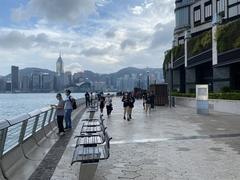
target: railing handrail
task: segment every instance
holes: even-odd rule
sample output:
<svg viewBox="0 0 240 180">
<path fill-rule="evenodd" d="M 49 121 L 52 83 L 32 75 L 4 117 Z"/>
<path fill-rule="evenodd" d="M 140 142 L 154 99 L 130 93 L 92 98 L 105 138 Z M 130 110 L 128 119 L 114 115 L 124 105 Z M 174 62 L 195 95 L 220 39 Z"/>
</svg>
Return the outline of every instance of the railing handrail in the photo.
<svg viewBox="0 0 240 180">
<path fill-rule="evenodd" d="M 46 127 L 50 123 L 55 120 L 55 110 L 56 108 L 49 106 L 42 107 L 44 108 L 34 110 L 28 113 L 25 113 L 15 116 L 11 118 L 0 120 L 0 157 L 2 156 L 9 151 L 20 144 L 23 139 L 31 137 L 36 132 L 41 130 Z M 7 142 L 8 140 L 9 142 L 9 136 L 16 136 L 14 135 L 18 136 L 13 140 L 17 141 L 15 143 Z M 84 98 L 80 98 L 76 100 L 79 107 L 84 102 Z M 6 147 L 6 143 L 10 143 L 12 147 Z"/>
</svg>

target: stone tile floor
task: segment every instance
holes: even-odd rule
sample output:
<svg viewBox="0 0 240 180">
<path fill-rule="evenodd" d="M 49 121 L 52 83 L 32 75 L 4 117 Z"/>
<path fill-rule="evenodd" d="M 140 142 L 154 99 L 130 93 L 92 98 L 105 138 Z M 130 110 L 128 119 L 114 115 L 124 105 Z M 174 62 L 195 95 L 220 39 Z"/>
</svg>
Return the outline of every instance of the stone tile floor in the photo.
<svg viewBox="0 0 240 180">
<path fill-rule="evenodd" d="M 240 136 L 236 135 L 240 133 L 240 119 L 238 115 L 218 113 L 214 112 L 207 116 L 197 115 L 193 109 L 182 107 L 171 108 L 165 107 L 158 107 L 149 114 L 146 114 L 143 110 L 141 101 L 136 101 L 133 113 L 133 120 L 129 122 L 123 119 L 123 110 L 120 98 L 113 98 L 114 108 L 112 115 L 108 119 L 105 114 L 105 123 L 108 128 L 108 132 L 113 138 L 111 145 L 111 156 L 107 161 L 100 161 L 94 180 L 112 180 L 125 179 L 148 180 L 170 180 L 174 179 L 179 180 L 214 180 L 212 179 L 223 180 L 240 179 Z M 78 179 L 79 164 L 70 165 L 73 152 L 76 140 L 72 137 L 51 179 L 56 180 L 66 179 L 71 180 Z M 80 133 L 80 123 L 75 131 L 73 136 Z M 208 135 L 214 135 L 215 139 Z M 84 117 L 88 116 L 85 112 Z"/>
</svg>

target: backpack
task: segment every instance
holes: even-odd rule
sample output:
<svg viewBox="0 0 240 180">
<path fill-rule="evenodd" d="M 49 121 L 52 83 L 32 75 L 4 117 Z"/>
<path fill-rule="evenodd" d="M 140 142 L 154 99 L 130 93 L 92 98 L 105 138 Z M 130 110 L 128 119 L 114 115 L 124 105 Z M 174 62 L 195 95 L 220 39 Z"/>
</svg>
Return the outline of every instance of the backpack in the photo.
<svg viewBox="0 0 240 180">
<path fill-rule="evenodd" d="M 73 109 L 73 110 L 77 109 L 77 104 L 75 99 L 70 97 L 69 98 L 69 99 L 71 102 Z"/>
</svg>

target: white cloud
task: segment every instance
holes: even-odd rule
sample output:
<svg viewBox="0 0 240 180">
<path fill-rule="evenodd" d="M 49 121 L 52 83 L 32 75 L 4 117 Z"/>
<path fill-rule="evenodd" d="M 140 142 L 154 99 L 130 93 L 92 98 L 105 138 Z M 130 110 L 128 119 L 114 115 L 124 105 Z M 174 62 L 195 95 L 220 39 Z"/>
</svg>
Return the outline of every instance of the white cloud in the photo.
<svg viewBox="0 0 240 180">
<path fill-rule="evenodd" d="M 124 40 L 121 44 L 121 49 L 123 49 L 123 50 L 129 47 L 130 48 L 134 48 L 136 46 L 136 42 L 130 39 L 128 39 Z"/>
<path fill-rule="evenodd" d="M 83 66 L 81 64 L 77 63 L 70 63 L 72 64 L 67 64 L 69 65 L 65 66 L 65 71 L 69 71 L 73 73 L 82 72 L 84 71 Z"/>
<path fill-rule="evenodd" d="M 94 13 L 96 13 L 96 0 L 31 0 L 27 2 L 27 4 L 18 8 L 13 10 L 12 14 L 12 18 L 17 21 L 27 20 L 33 17 L 38 17 L 36 18 L 42 19 L 46 22 L 63 23 L 71 24 L 75 24 L 84 19 L 90 15 Z"/>
<path fill-rule="evenodd" d="M 174 22 L 174 0 L 145 0 L 143 4 L 133 5 L 124 11 L 109 11 L 110 16 L 104 17 L 98 16 L 87 20 L 80 24 L 78 22 L 90 15 L 98 11 L 97 7 L 101 6 L 100 8 L 104 7 L 108 1 L 101 0 L 61 0 L 30 0 L 26 5 L 17 9 L 14 13 L 20 13 L 20 19 L 25 18 L 37 17 L 37 23 L 29 28 L 0 28 L 0 51 L 1 57 L 0 62 L 5 65 L 1 65 L 1 72 L 8 71 L 2 68 L 13 64 L 20 65 L 20 68 L 31 66 L 46 68 L 55 70 L 55 65 L 60 49 L 63 53 L 63 58 L 65 66 L 70 69 L 76 65 L 77 69 L 88 69 L 93 71 L 106 73 L 116 71 L 126 66 L 147 67 L 161 67 L 162 65 L 164 51 L 169 48 L 172 41 L 173 26 Z M 137 16 L 125 11 L 127 11 L 137 6 L 142 7 Z M 62 25 L 62 22 L 68 22 L 72 24 L 63 29 L 57 25 Z M 39 9 L 31 15 L 29 14 L 35 7 L 39 2 Z M 123 3 L 128 1 L 121 1 L 115 0 L 111 2 L 113 7 L 115 2 Z M 57 3 L 59 4 L 57 11 L 53 5 Z M 79 5 L 80 2 L 86 2 L 79 7 L 72 7 Z M 98 5 L 90 3 L 94 1 L 99 3 Z M 51 21 L 55 25 L 48 25 Z M 70 3 L 63 7 L 66 2 Z M 5 64 L 1 62 L 5 59 Z M 43 2 L 46 3 L 44 8 Z"/>
<path fill-rule="evenodd" d="M 81 50 L 81 54 L 82 54 L 86 56 L 99 56 L 107 54 L 111 51 L 112 46 L 107 46 L 109 47 L 101 48 L 91 47 L 91 48 L 83 50 L 82 52 Z"/>
<path fill-rule="evenodd" d="M 130 9 L 132 13 L 132 14 L 137 15 L 143 14 L 141 13 L 144 11 L 143 7 L 139 6 L 136 6 Z"/>
</svg>

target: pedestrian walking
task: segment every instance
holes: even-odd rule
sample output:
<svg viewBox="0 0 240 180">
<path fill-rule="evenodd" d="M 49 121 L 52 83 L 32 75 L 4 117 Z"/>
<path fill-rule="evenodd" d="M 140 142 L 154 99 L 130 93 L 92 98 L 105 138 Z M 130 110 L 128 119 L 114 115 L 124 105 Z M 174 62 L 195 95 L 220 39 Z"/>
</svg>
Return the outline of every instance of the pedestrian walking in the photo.
<svg viewBox="0 0 240 180">
<path fill-rule="evenodd" d="M 58 134 L 61 136 L 65 134 L 63 123 L 64 115 L 64 101 L 61 94 L 59 92 L 56 96 L 57 101 L 58 99 L 58 103 L 57 105 L 53 105 L 51 106 L 56 108 L 57 123 L 58 127 Z"/>
<path fill-rule="evenodd" d="M 151 108 L 151 102 L 150 93 L 148 92 L 146 96 L 146 105 L 145 109 L 146 113 L 149 112 L 150 114 Z"/>
<path fill-rule="evenodd" d="M 86 92 L 85 95 L 85 99 L 86 107 L 89 107 L 90 105 L 90 96 L 88 92 Z"/>
<path fill-rule="evenodd" d="M 93 103 L 93 95 L 94 97 L 93 92 L 91 92 L 90 95 L 90 104 L 92 107 Z"/>
<path fill-rule="evenodd" d="M 123 106 L 124 110 L 124 114 L 123 119 L 126 120 L 126 115 L 129 104 L 129 100 L 127 92 L 126 94 L 125 92 L 122 98 Z"/>
<path fill-rule="evenodd" d="M 65 114 L 65 129 L 71 129 L 72 127 L 72 123 L 71 116 L 73 109 L 73 103 L 71 103 L 75 100 L 71 97 L 71 91 L 69 90 L 65 90 L 65 94 L 66 96 L 64 108 Z"/>
<path fill-rule="evenodd" d="M 155 100 L 155 96 L 153 92 L 153 90 L 150 94 L 150 97 L 151 109 L 154 109 L 154 105 L 155 103 L 154 98 Z"/>
<path fill-rule="evenodd" d="M 101 116 L 103 114 L 103 110 L 105 106 L 105 97 L 102 95 L 101 94 L 100 101 L 100 110 Z"/>
<path fill-rule="evenodd" d="M 146 105 L 146 93 L 143 93 L 142 99 L 143 101 L 143 108 L 145 111 Z"/>
<path fill-rule="evenodd" d="M 112 104 L 112 99 L 109 93 L 108 92 L 106 99 L 105 100 L 107 112 L 107 115 L 110 116 L 113 109 Z"/>
<path fill-rule="evenodd" d="M 128 117 L 127 119 L 129 122 L 132 118 L 132 110 L 134 107 L 135 99 L 132 93 L 129 93 L 128 98 L 128 104 L 129 102 L 127 110 Z"/>
</svg>

